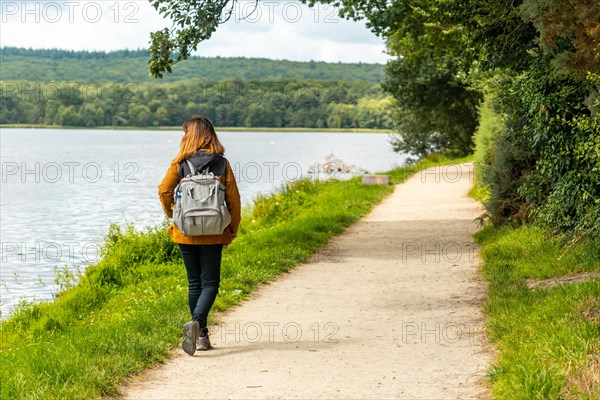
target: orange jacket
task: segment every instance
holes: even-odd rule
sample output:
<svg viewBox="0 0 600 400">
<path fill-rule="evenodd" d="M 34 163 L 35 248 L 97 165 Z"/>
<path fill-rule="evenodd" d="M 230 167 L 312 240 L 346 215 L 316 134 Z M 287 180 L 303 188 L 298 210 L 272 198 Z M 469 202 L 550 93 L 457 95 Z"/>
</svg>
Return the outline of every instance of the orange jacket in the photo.
<svg viewBox="0 0 600 400">
<path fill-rule="evenodd" d="M 222 235 L 186 236 L 171 222 L 167 230 L 167 234 L 172 238 L 174 242 L 184 244 L 230 244 L 237 234 L 239 225 L 241 220 L 241 204 L 240 197 L 236 181 L 231 167 L 229 161 L 227 161 L 226 176 L 217 175 L 220 180 L 224 183 L 226 188 L 225 195 L 225 199 L 227 207 L 231 215 L 231 222 Z M 179 167 L 178 163 L 172 162 L 169 167 L 162 181 L 158 187 L 158 192 L 163 209 L 169 218 L 173 218 L 173 208 L 174 204 L 173 199 L 174 190 L 182 178 L 178 175 Z"/>
</svg>

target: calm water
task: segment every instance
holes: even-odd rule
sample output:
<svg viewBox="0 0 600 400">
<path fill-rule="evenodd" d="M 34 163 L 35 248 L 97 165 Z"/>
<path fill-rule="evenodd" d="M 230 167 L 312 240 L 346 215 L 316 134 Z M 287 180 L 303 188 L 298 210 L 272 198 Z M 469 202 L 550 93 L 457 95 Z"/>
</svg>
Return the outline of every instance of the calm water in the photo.
<svg viewBox="0 0 600 400">
<path fill-rule="evenodd" d="M 54 280 L 56 267 L 81 268 L 97 261 L 97 250 L 110 223 L 124 224 L 127 220 L 140 229 L 163 222 L 164 215 L 157 196 L 157 188 L 172 158 L 176 155 L 181 135 L 179 131 L 137 131 L 2 129 L 0 133 L 2 176 L 0 195 L 0 232 L 2 248 L 0 294 L 3 317 L 19 299 L 50 299 L 57 290 Z M 220 137 L 226 149 L 226 155 L 234 168 L 243 203 L 248 204 L 260 193 L 268 193 L 278 189 L 285 182 L 308 176 L 309 167 L 323 163 L 329 154 L 368 172 L 383 171 L 402 164 L 405 157 L 392 151 L 386 134 L 294 132 L 219 132 Z"/>
</svg>

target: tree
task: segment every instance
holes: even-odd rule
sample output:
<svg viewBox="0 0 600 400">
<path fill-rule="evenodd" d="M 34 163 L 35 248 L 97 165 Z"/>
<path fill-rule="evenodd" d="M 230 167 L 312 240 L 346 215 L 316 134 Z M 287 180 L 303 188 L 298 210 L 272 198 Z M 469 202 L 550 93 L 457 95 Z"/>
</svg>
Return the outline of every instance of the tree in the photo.
<svg viewBox="0 0 600 400">
<path fill-rule="evenodd" d="M 539 41 L 541 49 L 548 53 L 553 53 L 555 66 L 560 70 L 573 72 L 584 75 L 588 72 L 600 74 L 600 12 L 600 6 L 596 0 L 579 0 L 575 1 L 553 0 L 525 0 L 519 10 L 522 18 L 531 22 L 539 33 Z"/>
<path fill-rule="evenodd" d="M 133 103 L 129 105 L 128 112 L 128 120 L 131 125 L 139 127 L 150 126 L 152 125 L 151 118 L 151 113 L 149 108 L 144 104 Z"/>
<path fill-rule="evenodd" d="M 82 122 L 84 126 L 89 127 L 104 125 L 104 120 L 102 110 L 98 109 L 95 103 L 87 102 L 89 103 L 84 104 L 80 111 Z"/>
<path fill-rule="evenodd" d="M 244 126 L 251 127 L 263 127 L 272 126 L 272 114 L 268 112 L 267 108 L 263 104 L 251 103 L 247 109 L 246 117 L 244 121 Z"/>
<path fill-rule="evenodd" d="M 160 106 L 156 111 L 154 115 L 156 123 L 156 125 L 161 126 L 167 125 L 169 122 L 169 114 L 168 110 L 164 107 Z"/>
<path fill-rule="evenodd" d="M 477 108 L 482 98 L 480 90 L 473 86 L 468 73 L 473 62 L 473 55 L 466 43 L 463 28 L 446 2 L 434 0 L 412 0 L 387 2 L 376 0 L 348 0 L 343 2 L 327 1 L 342 6 L 341 14 L 352 19 L 368 18 L 368 25 L 373 32 L 386 38 L 389 53 L 398 57 L 389 62 L 385 68 L 386 78 L 382 88 L 394 97 L 399 108 L 396 121 L 400 132 L 393 143 L 395 149 L 421 156 L 433 151 L 445 150 L 464 155 L 474 150 L 472 138 L 477 126 Z"/>
<path fill-rule="evenodd" d="M 416 61 L 400 58 L 389 62 L 386 68 L 387 79 L 383 85 L 385 90 L 393 95 L 399 108 L 396 120 L 400 134 L 397 140 L 393 141 L 396 151 L 406 151 L 419 156 L 425 155 L 432 151 L 449 150 L 465 156 L 473 150 L 473 136 L 478 124 L 477 108 L 482 98 L 481 92 L 472 88 L 459 77 L 460 71 L 455 60 L 447 57 L 446 60 L 432 56 L 422 56 Z M 428 141 L 431 146 L 424 146 Z"/>
<path fill-rule="evenodd" d="M 67 106 L 61 105 L 58 112 L 57 121 L 60 125 L 67 126 L 82 126 L 82 119 L 76 110 L 75 106 L 71 105 Z"/>
<path fill-rule="evenodd" d="M 172 65 L 188 58 L 192 51 L 196 49 L 199 42 L 210 38 L 222 20 L 222 11 L 230 0 L 151 0 L 150 4 L 165 18 L 170 18 L 173 22 L 173 26 L 151 33 L 151 44 L 149 51 L 151 58 L 149 62 L 149 69 L 152 76 L 162 78 L 165 71 L 172 72 Z"/>
<path fill-rule="evenodd" d="M 51 100 L 46 102 L 44 113 L 44 117 L 42 123 L 46 125 L 57 125 L 61 124 L 57 121 L 57 117 L 60 106 L 60 103 L 56 101 Z"/>
</svg>

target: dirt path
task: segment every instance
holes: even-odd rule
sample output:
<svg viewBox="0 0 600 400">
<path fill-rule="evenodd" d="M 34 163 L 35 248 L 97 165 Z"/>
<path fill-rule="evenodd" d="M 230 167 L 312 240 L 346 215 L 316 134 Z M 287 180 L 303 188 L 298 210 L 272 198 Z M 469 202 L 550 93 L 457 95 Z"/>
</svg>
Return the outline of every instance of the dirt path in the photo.
<svg viewBox="0 0 600 400">
<path fill-rule="evenodd" d="M 215 349 L 189 357 L 179 348 L 168 362 L 135 378 L 121 391 L 128 399 L 261 399 L 270 398 L 323 399 L 479 399 L 488 397 L 480 382 L 491 359 L 483 331 L 482 303 L 485 297 L 484 285 L 477 273 L 477 250 L 470 236 L 476 229 L 473 219 L 481 213 L 480 205 L 466 196 L 472 184 L 472 164 L 424 170 L 401 185 L 368 215 L 331 242 L 313 262 L 301 265 L 275 282 L 258 290 L 252 299 L 225 313 L 211 335 Z"/>
</svg>

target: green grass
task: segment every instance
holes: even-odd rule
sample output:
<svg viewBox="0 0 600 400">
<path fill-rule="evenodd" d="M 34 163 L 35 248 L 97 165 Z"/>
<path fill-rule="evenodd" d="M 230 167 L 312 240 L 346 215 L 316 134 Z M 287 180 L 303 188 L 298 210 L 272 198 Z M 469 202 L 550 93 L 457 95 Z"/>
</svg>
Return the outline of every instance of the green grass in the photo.
<svg viewBox="0 0 600 400">
<path fill-rule="evenodd" d="M 527 278 L 540 279 L 561 276 L 583 271 L 600 271 L 600 244 L 596 242 L 572 243 L 562 237 L 550 237 L 541 229 L 531 226 L 516 228 L 506 227 L 498 229 L 488 227 L 476 234 L 476 240 L 483 245 L 482 256 L 485 263 L 483 271 L 489 285 L 488 299 L 485 306 L 489 337 L 498 349 L 498 357 L 489 375 L 494 399 L 518 400 L 545 399 L 600 399 L 600 386 L 597 378 L 600 374 L 600 279 L 593 279 L 580 283 L 573 283 L 545 289 L 528 289 L 525 282 Z"/>
<path fill-rule="evenodd" d="M 485 203 L 489 198 L 489 187 L 487 186 L 480 186 L 476 184 L 471 188 L 471 189 L 468 194 L 471 198 L 485 204 Z"/>
<path fill-rule="evenodd" d="M 77 285 L 62 292 L 55 302 L 22 305 L 1 325 L 0 362 L 1 399 L 44 399 L 95 398 L 116 393 L 118 385 L 129 376 L 164 360 L 181 339 L 181 325 L 189 318 L 187 306 L 187 283 L 182 262 L 176 246 L 165 233 L 166 226 L 154 227 L 143 232 L 112 226 L 106 238 L 100 263 L 89 267 Z M 392 186 L 365 186 L 356 178 L 349 181 L 314 182 L 301 181 L 284 188 L 280 193 L 257 199 L 252 210 L 245 213 L 238 238 L 224 254 L 221 288 L 214 307 L 214 311 L 222 311 L 246 298 L 256 288 L 313 256 L 328 240 L 365 214 L 392 191 Z M 390 172 L 392 183 L 399 183 L 420 169 L 438 164 L 456 162 L 435 156 L 415 165 Z"/>
</svg>

